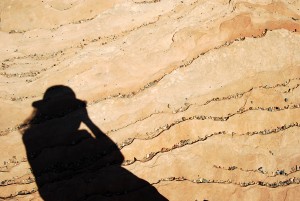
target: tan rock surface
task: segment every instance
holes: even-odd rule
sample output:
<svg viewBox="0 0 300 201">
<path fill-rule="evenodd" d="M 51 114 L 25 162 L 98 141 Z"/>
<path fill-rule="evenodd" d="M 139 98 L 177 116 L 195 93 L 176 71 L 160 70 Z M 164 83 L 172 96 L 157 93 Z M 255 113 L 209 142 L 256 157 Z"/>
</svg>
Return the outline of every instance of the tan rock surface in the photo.
<svg viewBox="0 0 300 201">
<path fill-rule="evenodd" d="M 296 200 L 300 198 L 300 138 L 299 134 L 300 112 L 300 1 L 214 0 L 210 1 L 192 0 L 115 0 L 111 1 L 97 0 L 45 0 L 41 1 L 1 0 L 0 5 L 0 112 L 0 200 L 57 200 L 56 193 L 65 194 L 58 199 L 65 200 L 184 200 Z M 48 116 L 39 115 L 43 107 L 31 105 L 36 101 L 46 99 L 46 90 L 55 85 L 64 85 L 73 90 L 77 99 L 67 100 L 63 108 L 57 102 L 47 108 Z M 78 99 L 87 101 L 87 105 L 73 106 Z M 97 134 L 97 127 L 102 131 L 101 135 Z"/>
</svg>

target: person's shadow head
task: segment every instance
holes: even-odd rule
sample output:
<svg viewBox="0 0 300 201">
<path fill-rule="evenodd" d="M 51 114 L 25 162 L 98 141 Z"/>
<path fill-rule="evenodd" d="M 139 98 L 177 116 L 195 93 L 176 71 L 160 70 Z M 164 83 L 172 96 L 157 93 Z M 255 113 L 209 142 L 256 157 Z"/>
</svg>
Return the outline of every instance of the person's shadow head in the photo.
<svg viewBox="0 0 300 201">
<path fill-rule="evenodd" d="M 23 141 L 25 145 L 28 159 L 41 197 L 46 201 L 71 200 L 166 200 L 150 183 L 137 177 L 125 169 L 121 167 L 124 158 L 116 144 L 94 124 L 88 115 L 86 102 L 78 99 L 72 89 L 66 86 L 60 85 L 56 85 L 47 89 L 42 100 L 36 101 L 32 103 L 34 110 L 30 118 L 25 121 L 28 127 L 23 133 Z M 82 124 L 87 129 L 80 129 Z"/>
<path fill-rule="evenodd" d="M 36 123 L 40 121 L 44 121 L 46 120 L 64 116 L 67 114 L 77 110 L 78 109 L 87 107 L 86 106 L 86 102 L 81 100 L 77 99 L 75 94 L 73 90 L 70 88 L 66 86 L 61 85 L 57 85 L 51 87 L 47 89 L 44 95 L 42 100 L 36 101 L 32 103 L 32 105 L 36 110 L 36 115 L 34 120 L 37 121 L 32 123 Z M 77 125 L 75 123 L 79 124 L 81 122 L 74 122 L 73 120 L 72 125 Z M 80 126 L 78 125 L 76 129 Z"/>
</svg>

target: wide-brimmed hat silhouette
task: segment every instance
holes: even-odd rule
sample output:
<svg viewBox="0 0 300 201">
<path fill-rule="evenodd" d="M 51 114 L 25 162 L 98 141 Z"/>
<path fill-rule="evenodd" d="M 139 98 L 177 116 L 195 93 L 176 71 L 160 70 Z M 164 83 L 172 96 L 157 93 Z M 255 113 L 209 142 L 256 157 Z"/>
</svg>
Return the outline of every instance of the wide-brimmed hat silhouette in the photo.
<svg viewBox="0 0 300 201">
<path fill-rule="evenodd" d="M 86 102 L 76 98 L 74 91 L 70 88 L 66 86 L 62 85 L 56 85 L 47 89 L 44 95 L 42 100 L 39 100 L 32 103 L 32 106 L 38 110 L 41 114 L 50 115 L 50 116 L 55 115 L 63 115 L 79 108 L 86 107 Z"/>
</svg>

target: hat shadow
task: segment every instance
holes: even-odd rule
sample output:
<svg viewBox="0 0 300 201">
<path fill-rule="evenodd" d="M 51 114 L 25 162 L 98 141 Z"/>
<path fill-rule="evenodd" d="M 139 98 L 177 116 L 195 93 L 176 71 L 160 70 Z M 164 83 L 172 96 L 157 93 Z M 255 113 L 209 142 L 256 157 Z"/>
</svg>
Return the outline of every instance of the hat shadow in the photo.
<svg viewBox="0 0 300 201">
<path fill-rule="evenodd" d="M 124 157 L 115 143 L 94 124 L 89 117 L 86 108 L 86 102 L 78 99 L 72 89 L 66 86 L 60 85 L 56 85 L 47 89 L 42 100 L 33 102 L 34 111 L 31 117 L 26 122 L 29 126 L 23 133 L 23 142 L 25 146 L 28 160 L 37 185 L 40 196 L 46 201 L 55 201 L 64 200 L 68 201 L 79 200 L 118 200 L 127 201 L 154 200 L 163 201 L 167 200 L 151 184 L 144 180 L 139 178 L 121 166 Z M 86 125 L 91 132 L 79 128 L 82 123 Z"/>
</svg>

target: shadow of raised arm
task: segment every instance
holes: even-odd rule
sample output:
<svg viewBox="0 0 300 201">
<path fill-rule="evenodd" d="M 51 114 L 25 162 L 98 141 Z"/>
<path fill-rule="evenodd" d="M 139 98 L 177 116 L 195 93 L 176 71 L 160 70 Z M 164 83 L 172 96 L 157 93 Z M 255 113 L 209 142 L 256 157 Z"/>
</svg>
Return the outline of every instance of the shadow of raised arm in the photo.
<svg viewBox="0 0 300 201">
<path fill-rule="evenodd" d="M 106 137 L 104 133 L 94 124 L 87 114 L 87 112 L 85 112 L 86 114 L 84 119 L 82 120 L 85 125 L 89 128 L 96 138 L 97 139 L 102 139 Z"/>
</svg>

